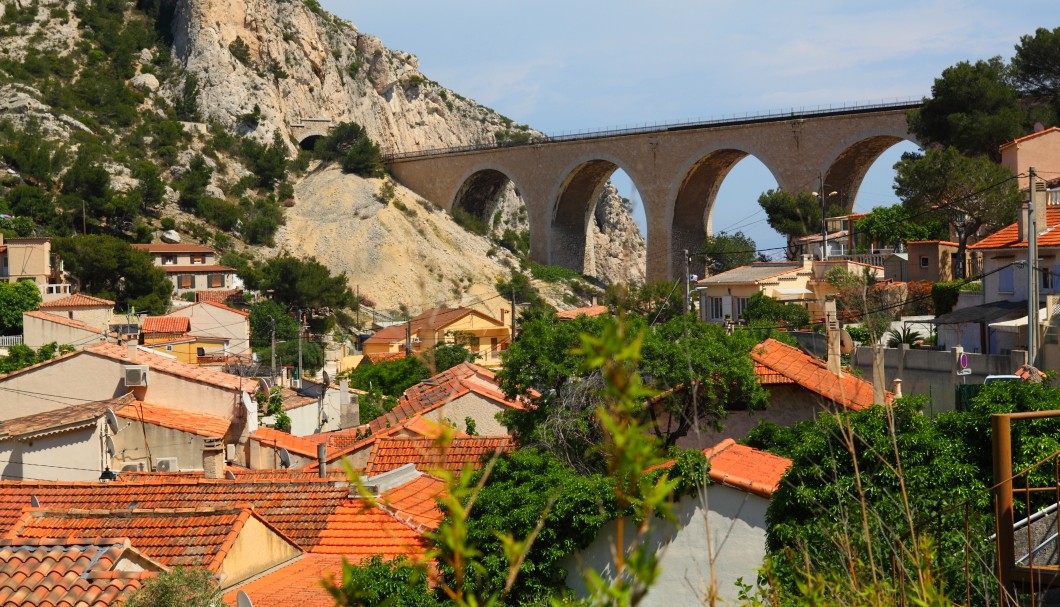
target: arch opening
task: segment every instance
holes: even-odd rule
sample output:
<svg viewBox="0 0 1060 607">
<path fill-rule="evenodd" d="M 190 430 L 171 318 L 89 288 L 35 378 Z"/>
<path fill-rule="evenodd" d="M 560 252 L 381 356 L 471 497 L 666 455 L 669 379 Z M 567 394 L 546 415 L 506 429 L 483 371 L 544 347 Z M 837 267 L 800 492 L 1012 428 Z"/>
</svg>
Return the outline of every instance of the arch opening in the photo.
<svg viewBox="0 0 1060 607">
<path fill-rule="evenodd" d="M 631 178 L 616 164 L 607 160 L 597 159 L 583 163 L 571 171 L 561 187 L 552 216 L 549 264 L 563 266 L 610 283 L 643 283 L 646 270 L 645 258 L 646 248 L 643 235 L 633 218 L 639 195 Z"/>
<path fill-rule="evenodd" d="M 758 197 L 766 190 L 777 187 L 777 181 L 767 167 L 753 155 L 738 149 L 723 149 L 709 153 L 696 162 L 683 179 L 675 201 L 671 230 L 671 276 L 675 279 L 683 279 L 683 251 L 687 249 L 691 255 L 690 272 L 700 278 L 709 273 L 701 253 L 707 235 L 725 233 L 732 235 L 741 232 L 755 241 L 757 249 L 772 244 L 780 237 L 767 225 L 765 214 L 757 203 Z"/>
<path fill-rule="evenodd" d="M 466 179 L 458 191 L 451 207 L 451 213 L 456 221 L 473 231 L 488 235 L 498 227 L 495 219 L 501 206 L 507 199 L 518 195 L 510 178 L 500 171 L 493 169 L 485 169 L 476 172 Z M 521 206 L 524 218 L 525 220 L 525 206 Z"/>
<path fill-rule="evenodd" d="M 302 138 L 299 142 L 299 148 L 308 151 L 312 151 L 315 147 L 317 142 L 322 139 L 324 135 L 318 134 L 313 134 Z"/>
</svg>

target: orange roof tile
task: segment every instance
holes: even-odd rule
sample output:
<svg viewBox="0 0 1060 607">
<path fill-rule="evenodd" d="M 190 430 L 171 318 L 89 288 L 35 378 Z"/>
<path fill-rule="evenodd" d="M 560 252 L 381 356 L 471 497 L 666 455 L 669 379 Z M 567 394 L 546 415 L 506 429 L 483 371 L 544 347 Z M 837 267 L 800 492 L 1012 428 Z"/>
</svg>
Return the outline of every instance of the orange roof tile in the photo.
<svg viewBox="0 0 1060 607">
<path fill-rule="evenodd" d="M 76 320 L 45 312 L 35 311 L 26 311 L 22 315 L 58 324 L 91 332 L 100 334 L 101 339 L 106 331 L 103 328 L 90 325 L 81 321 Z"/>
<path fill-rule="evenodd" d="M 446 490 L 445 483 L 434 477 L 424 474 L 413 480 L 383 492 L 377 500 L 379 507 L 408 524 L 421 529 L 437 529 L 444 515 L 438 505 L 438 500 Z"/>
<path fill-rule="evenodd" d="M 196 302 L 207 301 L 218 303 L 225 303 L 234 298 L 241 298 L 243 293 L 242 289 L 234 289 L 218 290 L 199 290 L 195 291 Z"/>
<path fill-rule="evenodd" d="M 754 368 L 755 374 L 759 384 L 764 385 L 790 384 L 794 384 L 795 381 L 778 373 L 763 365 L 755 362 Z"/>
<path fill-rule="evenodd" d="M 160 355 L 141 349 L 137 350 L 135 362 L 129 359 L 127 347 L 108 343 L 100 343 L 87 348 L 83 351 L 121 362 L 125 364 L 142 364 L 147 365 L 153 370 L 211 385 L 232 390 L 241 390 L 247 392 L 254 392 L 259 384 L 252 379 L 247 379 L 234 375 L 199 366 L 186 364 L 172 358 Z"/>
<path fill-rule="evenodd" d="M 824 362 L 797 349 L 771 338 L 757 345 L 751 352 L 752 359 L 763 368 L 763 373 L 770 372 L 785 377 L 833 402 L 852 410 L 860 410 L 873 405 L 873 387 L 871 383 L 848 373 L 838 376 L 828 371 Z M 894 396 L 887 392 L 887 400 Z"/>
<path fill-rule="evenodd" d="M 365 500 L 359 499 L 349 499 L 328 517 L 317 544 L 311 552 L 325 554 L 341 554 L 356 561 L 375 555 L 381 555 L 388 559 L 403 555 L 422 558 L 429 546 L 427 538 L 413 527 L 397 519 L 389 513 Z"/>
<path fill-rule="evenodd" d="M 514 440 L 511 436 L 477 437 L 454 438 L 444 450 L 432 438 L 417 438 L 395 437 L 378 439 L 367 462 L 366 474 L 375 475 L 392 470 L 404 464 L 413 463 L 419 470 L 430 471 L 436 469 L 444 469 L 457 474 L 466 466 L 479 467 L 485 459 L 498 454 L 511 452 L 514 448 Z"/>
<path fill-rule="evenodd" d="M 213 572 L 218 571 L 242 528 L 254 514 L 249 506 L 224 508 L 128 509 L 57 509 L 29 508 L 7 532 L 4 538 L 63 538 L 67 539 L 100 537 L 106 535 L 115 535 L 128 538 L 137 550 L 166 566 L 204 567 Z"/>
<path fill-rule="evenodd" d="M 212 248 L 201 245 L 189 243 L 154 243 L 150 244 L 131 244 L 133 248 L 153 253 L 177 253 L 181 252 L 198 253 L 202 252 L 217 253 Z"/>
<path fill-rule="evenodd" d="M 562 311 L 556 313 L 556 318 L 562 320 L 570 320 L 582 315 L 589 317 L 594 317 L 609 313 L 607 306 L 598 305 L 583 307 Z"/>
<path fill-rule="evenodd" d="M 95 538 L 70 540 L 46 540 L 32 539 L 0 540 L 0 606 L 51 607 L 118 604 L 133 591 L 142 586 L 144 580 L 155 576 L 162 568 L 139 556 L 126 538 Z M 129 559 L 150 569 L 146 571 L 121 571 Z"/>
<path fill-rule="evenodd" d="M 999 249 L 1008 248 L 1027 248 L 1027 243 L 1019 232 L 1018 223 L 1014 223 L 997 231 L 976 243 L 967 247 L 971 250 Z M 1053 247 L 1060 246 L 1060 207 L 1051 206 L 1046 208 L 1046 222 L 1047 228 L 1042 228 L 1042 232 L 1038 238 L 1038 247 Z"/>
<path fill-rule="evenodd" d="M 436 308 L 427 310 L 409 321 L 408 326 L 413 334 L 423 330 L 429 330 L 438 331 L 470 314 L 475 314 L 500 326 L 504 326 L 500 321 L 471 308 Z M 375 344 L 380 343 L 393 343 L 404 342 L 406 335 L 406 323 L 383 328 L 367 339 L 365 343 Z"/>
<path fill-rule="evenodd" d="M 231 588 L 223 597 L 226 604 L 235 605 L 238 592 L 245 592 L 255 607 L 334 607 L 335 600 L 318 581 L 331 578 L 341 585 L 343 560 L 350 560 L 343 556 L 330 554 L 307 554 L 293 562 L 243 584 Z"/>
<path fill-rule="evenodd" d="M 117 416 L 150 424 L 210 438 L 223 438 L 227 433 L 231 425 L 231 421 L 223 417 L 164 406 L 136 400 L 131 405 L 115 411 Z"/>
<path fill-rule="evenodd" d="M 249 435 L 248 439 L 264 444 L 286 449 L 292 453 L 315 458 L 317 454 L 317 448 L 318 442 L 308 438 L 295 436 L 287 432 L 266 427 L 260 427 L 253 433 Z"/>
<path fill-rule="evenodd" d="M 365 355 L 371 363 L 375 363 L 396 360 L 408 357 L 408 352 L 404 351 L 399 352 L 370 353 Z"/>
<path fill-rule="evenodd" d="M 709 477 L 713 482 L 734 487 L 767 498 L 778 488 L 783 476 L 793 463 L 790 459 L 742 445 L 729 438 L 710 448 L 704 449 L 703 453 L 710 464 Z M 668 468 L 674 464 L 676 460 L 671 460 L 652 467 L 648 471 Z"/>
<path fill-rule="evenodd" d="M 316 545 L 330 515 L 348 499 L 349 489 L 346 483 L 337 483 L 330 479 L 319 479 L 302 474 L 291 475 L 291 480 L 285 481 L 276 474 L 240 477 L 235 480 L 192 479 L 182 475 L 170 479 L 158 474 L 129 479 L 120 476 L 118 483 L 83 482 L 0 481 L 0 533 L 13 527 L 34 496 L 43 507 L 53 509 L 98 509 L 111 510 L 184 508 L 191 504 L 205 508 L 232 508 L 250 505 L 258 516 L 303 548 L 310 549 Z"/>
<path fill-rule="evenodd" d="M 131 392 L 121 397 L 88 403 L 78 404 L 39 413 L 0 421 L 0 439 L 15 438 L 31 435 L 50 434 L 80 428 L 94 424 L 109 408 L 119 412 L 127 405 L 133 402 L 134 397 Z"/>
<path fill-rule="evenodd" d="M 42 303 L 40 309 L 60 309 L 84 307 L 104 307 L 113 306 L 115 302 L 81 293 L 77 293 L 68 296 Z"/>
<path fill-rule="evenodd" d="M 768 498 L 778 487 L 784 475 L 793 463 L 790 459 L 738 444 L 732 439 L 727 439 L 713 447 L 703 451 L 711 466 L 709 474 L 713 481 L 738 488 Z"/>
<path fill-rule="evenodd" d="M 179 316 L 152 316 L 144 318 L 141 328 L 141 332 L 146 333 L 172 333 L 182 334 L 190 332 L 190 318 Z"/>
</svg>

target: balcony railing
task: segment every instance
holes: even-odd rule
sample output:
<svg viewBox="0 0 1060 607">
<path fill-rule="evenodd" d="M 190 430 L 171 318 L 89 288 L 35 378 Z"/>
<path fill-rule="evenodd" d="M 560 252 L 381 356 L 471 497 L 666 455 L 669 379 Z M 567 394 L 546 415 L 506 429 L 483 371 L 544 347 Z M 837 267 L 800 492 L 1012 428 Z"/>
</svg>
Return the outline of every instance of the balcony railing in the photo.
<svg viewBox="0 0 1060 607">
<path fill-rule="evenodd" d="M 8 336 L 0 336 L 0 347 L 8 347 L 23 344 L 23 335 L 12 335 Z"/>
</svg>

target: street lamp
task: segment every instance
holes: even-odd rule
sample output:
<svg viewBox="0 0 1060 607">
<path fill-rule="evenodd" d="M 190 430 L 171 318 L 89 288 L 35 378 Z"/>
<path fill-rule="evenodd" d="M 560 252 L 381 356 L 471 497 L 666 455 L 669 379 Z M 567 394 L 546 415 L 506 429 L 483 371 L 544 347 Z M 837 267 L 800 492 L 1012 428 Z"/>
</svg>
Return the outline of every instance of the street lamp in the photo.
<svg viewBox="0 0 1060 607">
<path fill-rule="evenodd" d="M 827 223 L 826 202 L 827 198 L 838 195 L 838 191 L 830 191 L 827 195 L 823 192 L 825 184 L 821 183 L 821 192 L 816 191 L 812 192 L 813 196 L 819 197 L 822 214 L 822 239 L 821 260 L 826 261 L 828 257 L 827 244 Z"/>
</svg>

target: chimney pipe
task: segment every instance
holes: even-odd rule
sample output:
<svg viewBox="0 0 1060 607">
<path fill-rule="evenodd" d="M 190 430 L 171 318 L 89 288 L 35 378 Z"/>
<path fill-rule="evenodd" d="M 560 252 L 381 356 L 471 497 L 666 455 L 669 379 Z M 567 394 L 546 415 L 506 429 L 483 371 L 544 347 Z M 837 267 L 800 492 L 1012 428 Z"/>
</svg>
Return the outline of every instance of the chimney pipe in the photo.
<svg viewBox="0 0 1060 607">
<path fill-rule="evenodd" d="M 327 470 L 326 457 L 327 447 L 326 443 L 319 443 L 317 446 L 318 474 L 320 478 L 327 478 Z"/>
<path fill-rule="evenodd" d="M 827 300 L 825 305 L 827 348 L 827 367 L 830 372 L 837 376 L 841 376 L 841 337 L 836 308 L 836 304 L 834 300 Z"/>
<path fill-rule="evenodd" d="M 137 361 L 137 355 L 138 345 L 134 342 L 130 342 L 127 346 L 127 356 L 131 363 Z"/>
<path fill-rule="evenodd" d="M 902 397 L 902 393 L 901 388 L 902 381 L 899 377 L 893 380 L 894 387 L 893 392 L 895 400 Z"/>
</svg>

